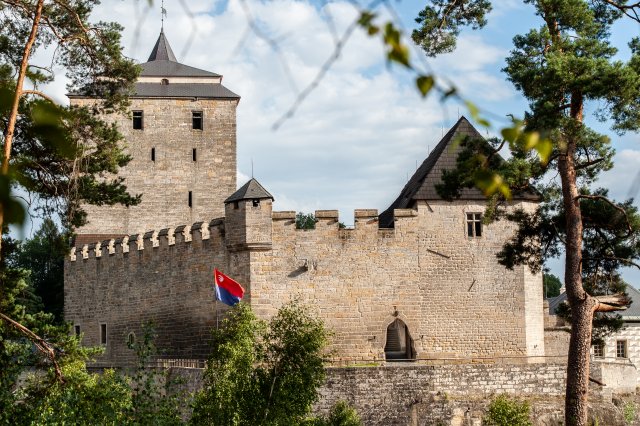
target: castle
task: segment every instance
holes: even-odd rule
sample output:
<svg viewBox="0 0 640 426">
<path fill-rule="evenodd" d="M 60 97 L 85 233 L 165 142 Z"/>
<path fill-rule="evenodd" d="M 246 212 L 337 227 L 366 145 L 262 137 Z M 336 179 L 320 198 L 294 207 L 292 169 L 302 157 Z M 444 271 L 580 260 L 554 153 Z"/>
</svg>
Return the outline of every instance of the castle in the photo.
<svg viewBox="0 0 640 426">
<path fill-rule="evenodd" d="M 79 230 L 75 246 L 65 262 L 65 317 L 87 345 L 104 345 L 105 352 L 98 365 L 120 366 L 132 363 L 134 354 L 126 346 L 140 336 L 143 321 L 154 321 L 163 358 L 206 359 L 211 330 L 226 308 L 214 300 L 213 275 L 214 266 L 241 283 L 246 291 L 244 299 L 262 319 L 273 315 L 281 305 L 296 297 L 319 315 L 334 333 L 331 345 L 335 359 L 347 362 L 375 360 L 437 360 L 510 357 L 527 361 L 542 360 L 545 354 L 542 279 L 523 266 L 508 270 L 498 264 L 495 254 L 516 229 L 511 223 L 484 224 L 485 197 L 470 189 L 454 202 L 442 200 L 435 190 L 443 170 L 453 166 L 456 157 L 455 142 L 460 136 L 482 137 L 464 117 L 459 119 L 421 165 L 391 206 L 380 214 L 371 208 L 354 211 L 355 228 L 341 228 L 337 210 L 317 210 L 315 230 L 296 229 L 294 211 L 272 211 L 274 197 L 254 178 L 236 191 L 236 110 L 240 97 L 222 85 L 222 76 L 178 63 L 162 31 L 148 61 L 144 64 L 132 99 L 130 116 L 111 116 L 125 137 L 132 161 L 120 171 L 131 193 L 143 195 L 139 206 L 87 206 L 88 224 Z M 512 207 L 533 211 L 539 202 L 535 196 L 524 195 L 511 201 Z M 71 94 L 72 105 L 90 104 L 94 99 Z"/>
</svg>

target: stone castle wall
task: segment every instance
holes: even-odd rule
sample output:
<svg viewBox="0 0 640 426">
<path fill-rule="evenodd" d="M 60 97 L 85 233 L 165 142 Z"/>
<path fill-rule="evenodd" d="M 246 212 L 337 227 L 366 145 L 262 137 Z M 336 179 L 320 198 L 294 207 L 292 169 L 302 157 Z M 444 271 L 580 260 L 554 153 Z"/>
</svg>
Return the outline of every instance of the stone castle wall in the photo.
<svg viewBox="0 0 640 426">
<path fill-rule="evenodd" d="M 209 331 L 216 321 L 211 272 L 215 266 L 243 284 L 247 293 L 245 299 L 260 317 L 268 318 L 283 304 L 295 297 L 312 308 L 334 333 L 332 347 L 335 357 L 345 361 L 383 359 L 387 325 L 399 317 L 408 326 L 419 359 L 507 357 L 531 360 L 544 355 L 543 324 L 534 319 L 542 316 L 542 281 L 540 276 L 527 275 L 523 267 L 510 271 L 498 265 L 495 254 L 513 230 L 513 225 L 502 222 L 486 225 L 482 238 L 468 238 L 465 234 L 465 212 L 482 212 L 483 202 L 421 203 L 416 210 L 395 210 L 395 229 L 378 229 L 376 210 L 356 210 L 356 229 L 340 229 L 336 211 L 317 211 L 318 222 L 315 230 L 296 230 L 294 212 L 271 212 L 271 200 L 262 200 L 256 207 L 249 200 L 240 202 L 238 208 L 227 205 L 227 218 L 185 229 L 168 230 L 131 237 L 122 244 L 116 241 L 106 241 L 97 246 L 85 246 L 65 263 L 65 318 L 81 327 L 86 344 L 99 344 L 100 323 L 107 323 L 109 341 L 104 363 L 126 364 L 131 356 L 124 343 L 130 331 L 139 334 L 141 322 L 154 320 L 159 336 L 158 347 L 171 348 L 164 356 L 174 358 L 206 357 Z M 263 232 L 266 217 L 272 229 L 270 235 Z M 534 204 L 521 203 L 521 207 L 532 208 Z"/>
<path fill-rule="evenodd" d="M 128 165 L 120 169 L 119 176 L 124 177 L 130 194 L 142 194 L 142 203 L 128 208 L 120 205 L 108 206 L 83 205 L 88 214 L 88 223 L 77 231 L 81 242 L 89 242 L 83 235 L 97 235 L 120 236 L 189 223 L 207 220 L 224 215 L 223 200 L 236 189 L 236 109 L 238 100 L 187 99 L 135 99 L 131 100 L 130 111 L 143 110 L 144 130 L 133 130 L 131 117 L 115 115 L 105 117 L 106 121 L 115 122 L 124 137 L 127 152 L 132 158 Z M 192 111 L 201 111 L 203 115 L 203 130 L 192 130 Z M 70 102 L 74 105 L 87 105 L 93 103 L 91 99 L 73 98 Z M 192 208 L 188 204 L 188 192 L 192 191 Z M 155 147 L 155 162 L 151 157 L 151 149 Z M 193 161 L 193 149 L 196 149 L 196 161 Z"/>
</svg>

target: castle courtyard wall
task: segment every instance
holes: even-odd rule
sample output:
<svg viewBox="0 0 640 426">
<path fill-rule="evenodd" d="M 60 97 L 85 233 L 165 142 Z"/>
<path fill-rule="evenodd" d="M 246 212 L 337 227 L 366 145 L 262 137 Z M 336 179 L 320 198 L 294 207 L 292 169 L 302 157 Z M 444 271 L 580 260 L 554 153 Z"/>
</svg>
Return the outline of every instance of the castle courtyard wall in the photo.
<svg viewBox="0 0 640 426">
<path fill-rule="evenodd" d="M 313 310 L 333 333 L 330 356 L 338 361 L 383 360 L 387 326 L 398 317 L 408 326 L 418 359 L 487 358 L 509 357 L 512 361 L 534 362 L 544 360 L 544 331 L 542 321 L 542 281 L 539 275 L 531 275 L 521 267 L 509 271 L 498 264 L 495 255 L 513 231 L 513 224 L 502 222 L 486 225 L 481 238 L 469 238 L 466 234 L 465 212 L 483 212 L 483 202 L 423 202 L 414 210 L 396 210 L 394 229 L 378 229 L 376 210 L 356 210 L 355 229 L 341 229 L 336 211 L 316 211 L 318 222 L 315 230 L 297 230 L 294 212 L 272 212 L 270 199 L 253 208 L 251 200 L 227 211 L 227 218 L 208 223 L 132 236 L 121 243 L 113 240 L 77 249 L 65 265 L 65 318 L 80 326 L 86 345 L 100 344 L 100 323 L 107 323 L 108 337 L 103 364 L 120 365 L 131 363 L 133 355 L 124 342 L 132 331 L 140 339 L 140 325 L 149 319 L 155 323 L 158 334 L 157 347 L 167 349 L 162 358 L 206 358 L 210 331 L 217 323 L 212 274 L 215 266 L 244 285 L 246 299 L 260 318 L 269 318 L 285 303 L 296 298 Z M 264 233 L 266 216 L 272 232 Z M 522 202 L 519 207 L 533 208 Z M 247 218 L 239 221 L 234 215 Z"/>
</svg>

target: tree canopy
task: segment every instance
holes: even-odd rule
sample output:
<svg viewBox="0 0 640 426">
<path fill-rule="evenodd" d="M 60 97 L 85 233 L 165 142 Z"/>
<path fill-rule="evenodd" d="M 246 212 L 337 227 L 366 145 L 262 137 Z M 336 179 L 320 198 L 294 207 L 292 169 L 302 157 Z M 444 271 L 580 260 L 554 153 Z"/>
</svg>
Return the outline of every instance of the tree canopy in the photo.
<svg viewBox="0 0 640 426">
<path fill-rule="evenodd" d="M 530 104 L 521 121 L 514 120 L 515 128 L 503 129 L 501 138 L 490 142 L 463 140 L 456 170 L 444 174 L 438 192 L 448 200 L 460 195 L 459 188 L 477 186 L 489 196 L 488 218 L 505 218 L 519 223 L 518 232 L 497 256 L 508 267 L 526 263 L 533 271 L 540 271 L 546 257 L 565 255 L 565 282 L 572 321 L 565 413 L 566 425 L 585 425 L 587 420 L 586 396 L 588 391 L 589 357 L 593 317 L 600 318 L 602 313 L 623 309 L 629 304 L 619 272 L 621 266 L 635 265 L 640 256 L 640 216 L 630 200 L 618 202 L 609 199 L 607 191 L 594 185 L 599 174 L 611 168 L 614 151 L 609 137 L 599 133 L 589 126 L 590 117 L 585 117 L 586 106 L 596 105 L 595 119 L 607 122 L 618 133 L 640 129 L 640 41 L 636 38 L 629 40 L 630 58 L 626 61 L 615 58 L 617 51 L 610 39 L 612 25 L 623 17 L 638 20 L 639 5 L 622 0 L 523 0 L 534 7 L 541 25 L 513 38 L 514 48 L 506 59 L 505 75 Z M 421 26 L 412 35 L 429 56 L 452 50 L 462 25 L 478 29 L 485 25 L 491 2 L 484 0 L 431 0 L 416 20 Z M 543 204 L 535 213 L 504 208 L 513 194 L 528 190 L 539 193 Z M 509 158 L 503 161 L 497 154 L 503 147 L 509 151 Z"/>
</svg>

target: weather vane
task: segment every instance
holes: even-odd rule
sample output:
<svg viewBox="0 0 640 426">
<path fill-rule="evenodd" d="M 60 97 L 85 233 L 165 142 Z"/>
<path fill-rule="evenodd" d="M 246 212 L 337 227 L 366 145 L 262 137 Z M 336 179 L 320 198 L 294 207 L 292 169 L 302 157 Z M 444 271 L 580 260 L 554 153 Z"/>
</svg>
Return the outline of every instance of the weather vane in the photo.
<svg viewBox="0 0 640 426">
<path fill-rule="evenodd" d="M 165 8 L 164 7 L 164 0 L 162 0 L 161 5 L 161 30 L 163 31 L 164 18 L 167 14 L 167 12 Z"/>
</svg>

